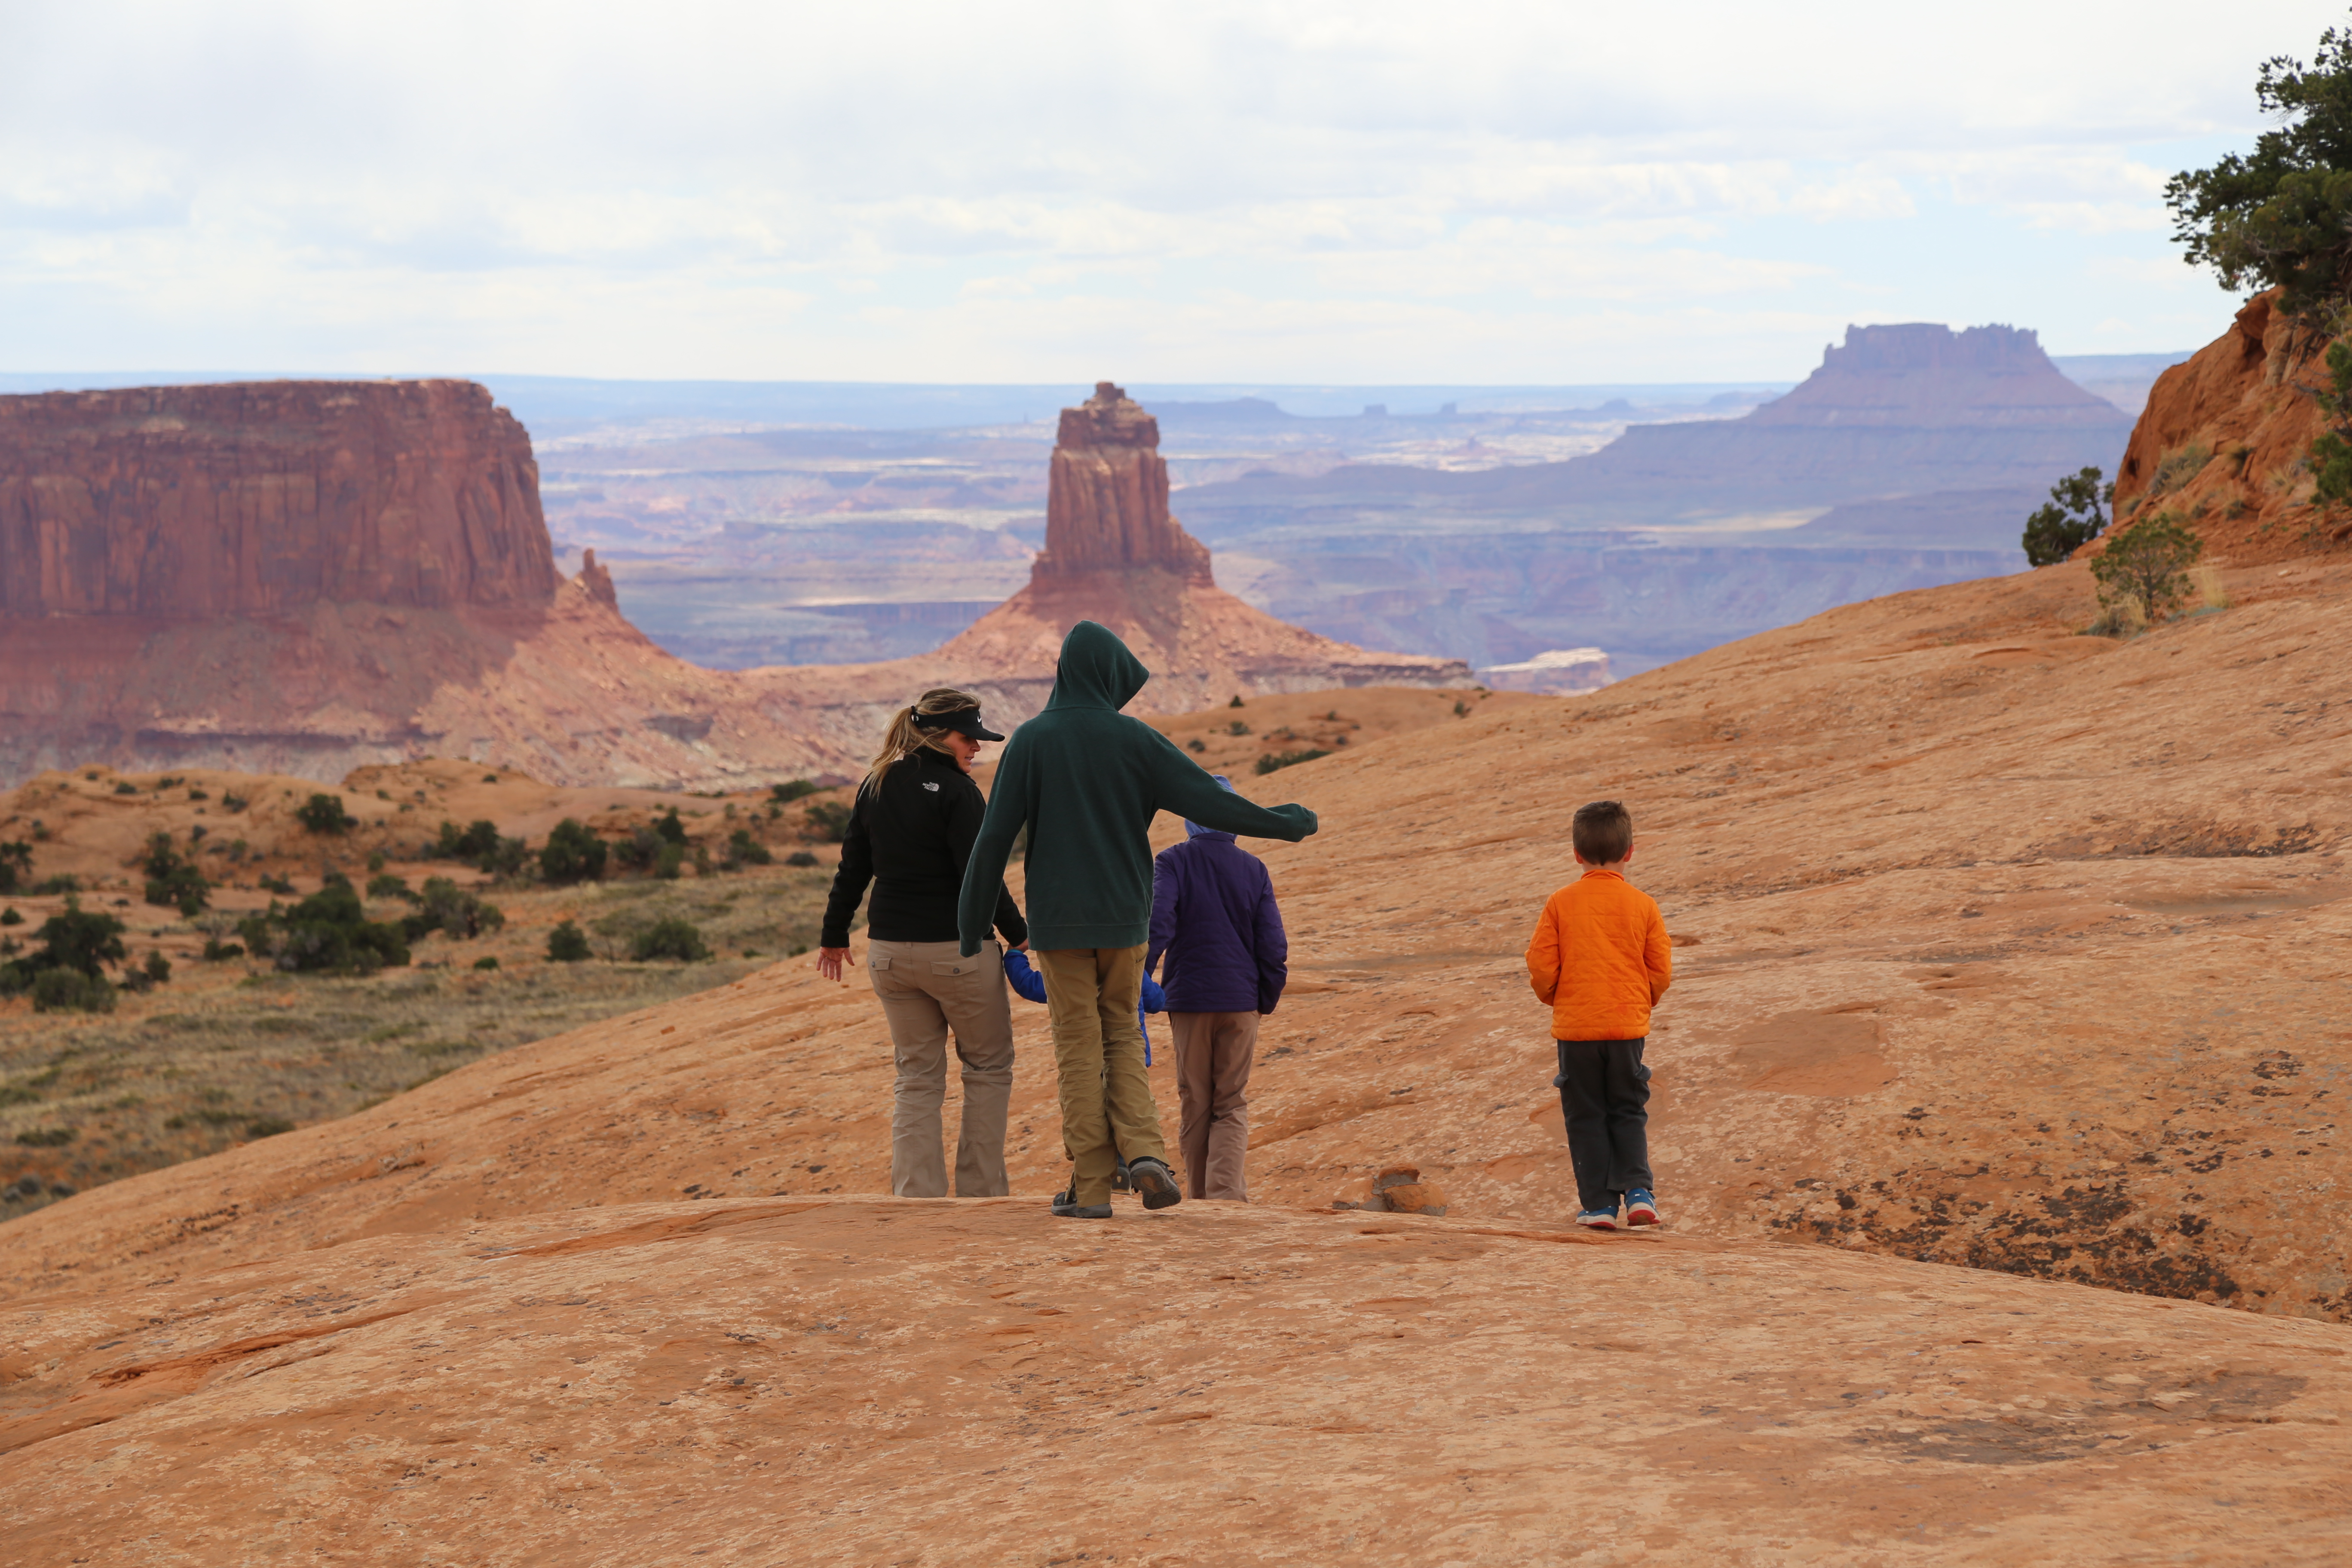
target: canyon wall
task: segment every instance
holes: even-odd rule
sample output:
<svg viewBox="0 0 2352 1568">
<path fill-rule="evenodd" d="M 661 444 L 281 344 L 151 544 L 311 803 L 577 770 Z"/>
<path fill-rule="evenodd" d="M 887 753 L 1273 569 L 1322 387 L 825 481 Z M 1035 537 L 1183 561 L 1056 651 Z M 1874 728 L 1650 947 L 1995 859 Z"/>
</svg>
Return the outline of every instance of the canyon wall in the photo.
<svg viewBox="0 0 2352 1568">
<path fill-rule="evenodd" d="M 413 607 L 518 606 L 547 602 L 560 582 L 538 496 L 536 466 L 525 429 L 475 383 L 442 380 L 402 382 L 269 382 L 0 397 L 0 614 L 14 618 L 113 615 L 168 620 L 279 614 L 322 603 L 367 603 Z"/>
</svg>

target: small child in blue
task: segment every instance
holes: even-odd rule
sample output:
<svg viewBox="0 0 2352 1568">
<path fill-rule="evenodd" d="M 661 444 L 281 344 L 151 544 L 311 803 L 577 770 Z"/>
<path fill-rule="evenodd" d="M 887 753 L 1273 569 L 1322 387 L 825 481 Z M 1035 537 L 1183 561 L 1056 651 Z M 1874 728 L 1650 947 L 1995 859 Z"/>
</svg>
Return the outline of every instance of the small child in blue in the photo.
<svg viewBox="0 0 2352 1568">
<path fill-rule="evenodd" d="M 1047 998 L 1045 978 L 1033 968 L 1024 951 L 1010 947 L 1003 952 L 1003 971 L 1007 983 L 1013 993 L 1033 1003 L 1044 1005 Z M 1148 974 L 1142 976 L 1138 1021 L 1143 1031 L 1145 1066 L 1150 1066 L 1150 1044 L 1146 1016 L 1167 1011 L 1164 989 Z M 1126 1163 L 1114 1143 L 1113 1150 L 1116 1166 L 1112 1185 L 1114 1191 L 1130 1191 Z"/>
</svg>

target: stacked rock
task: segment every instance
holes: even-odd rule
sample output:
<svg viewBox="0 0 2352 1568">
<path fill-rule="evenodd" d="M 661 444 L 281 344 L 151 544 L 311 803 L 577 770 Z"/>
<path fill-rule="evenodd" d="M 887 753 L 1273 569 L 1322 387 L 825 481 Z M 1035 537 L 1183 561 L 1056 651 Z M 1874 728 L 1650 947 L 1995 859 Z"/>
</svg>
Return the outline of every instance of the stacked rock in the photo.
<svg viewBox="0 0 2352 1568">
<path fill-rule="evenodd" d="M 1371 1178 L 1357 1178 L 1345 1184 L 1331 1202 L 1334 1208 L 1443 1216 L 1447 1213 L 1448 1199 L 1443 1188 L 1432 1181 L 1423 1180 L 1417 1167 L 1401 1164 L 1386 1167 Z"/>
</svg>

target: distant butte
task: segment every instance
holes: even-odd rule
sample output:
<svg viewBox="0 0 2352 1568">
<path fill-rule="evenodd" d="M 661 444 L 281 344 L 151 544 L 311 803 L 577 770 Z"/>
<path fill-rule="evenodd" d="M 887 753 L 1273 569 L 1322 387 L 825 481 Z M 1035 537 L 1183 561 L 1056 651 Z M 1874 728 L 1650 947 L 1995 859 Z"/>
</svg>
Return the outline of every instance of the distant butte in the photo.
<svg viewBox="0 0 2352 1568">
<path fill-rule="evenodd" d="M 89 763 L 134 769 L 216 767 L 339 780 L 354 768 L 436 754 L 521 768 L 553 784 L 711 783 L 838 770 L 849 762 L 759 711 L 759 691 L 740 678 L 689 666 L 656 647 L 617 613 L 609 575 L 592 563 L 569 584 L 555 565 L 528 433 L 478 384 L 437 381 L 256 383 L 0 397 L 0 781 Z"/>
<path fill-rule="evenodd" d="M 1033 564 L 1031 583 L 932 654 L 873 665 L 777 667 L 749 673 L 796 705 L 821 741 L 846 751 L 872 743 L 892 707 L 929 686 L 951 683 L 981 693 L 995 713 L 1018 721 L 1038 711 L 1050 693 L 1060 642 L 1075 622 L 1090 618 L 1117 631 L 1154 675 L 1127 710 L 1139 715 L 1182 714 L 1237 696 L 1369 687 L 1467 688 L 1474 682 L 1465 661 L 1362 649 L 1268 616 L 1215 584 L 1208 547 L 1186 531 L 1171 511 L 1169 482 L 1156 420 L 1113 383 L 1102 382 L 1085 404 L 1062 412 L 1051 468 L 1045 545 Z"/>
</svg>

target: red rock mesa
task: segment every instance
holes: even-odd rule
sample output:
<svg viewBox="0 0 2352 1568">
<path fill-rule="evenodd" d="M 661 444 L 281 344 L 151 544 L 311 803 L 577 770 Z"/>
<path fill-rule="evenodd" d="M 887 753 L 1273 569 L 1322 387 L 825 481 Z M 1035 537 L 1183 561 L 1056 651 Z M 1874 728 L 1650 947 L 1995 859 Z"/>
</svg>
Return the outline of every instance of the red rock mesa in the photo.
<svg viewBox="0 0 2352 1568">
<path fill-rule="evenodd" d="M 117 390 L 0 398 L 0 609 L 12 617 L 121 615 L 173 620 L 267 615 L 329 601 L 425 607 L 542 605 L 560 583 L 540 504 L 537 470 L 527 432 L 478 384 L 457 381 L 350 384 L 275 383 Z"/>
<path fill-rule="evenodd" d="M 0 397 L 0 779 L 21 780 L 45 768 L 101 763 L 130 769 L 214 766 L 337 780 L 355 767 L 437 754 L 522 768 L 551 783 L 721 783 L 837 769 L 846 759 L 804 742 L 788 713 L 767 710 L 754 683 L 683 663 L 657 648 L 618 615 L 607 574 L 592 564 L 568 584 L 555 566 L 528 433 L 478 385 L 458 381 L 260 383 Z"/>
</svg>

